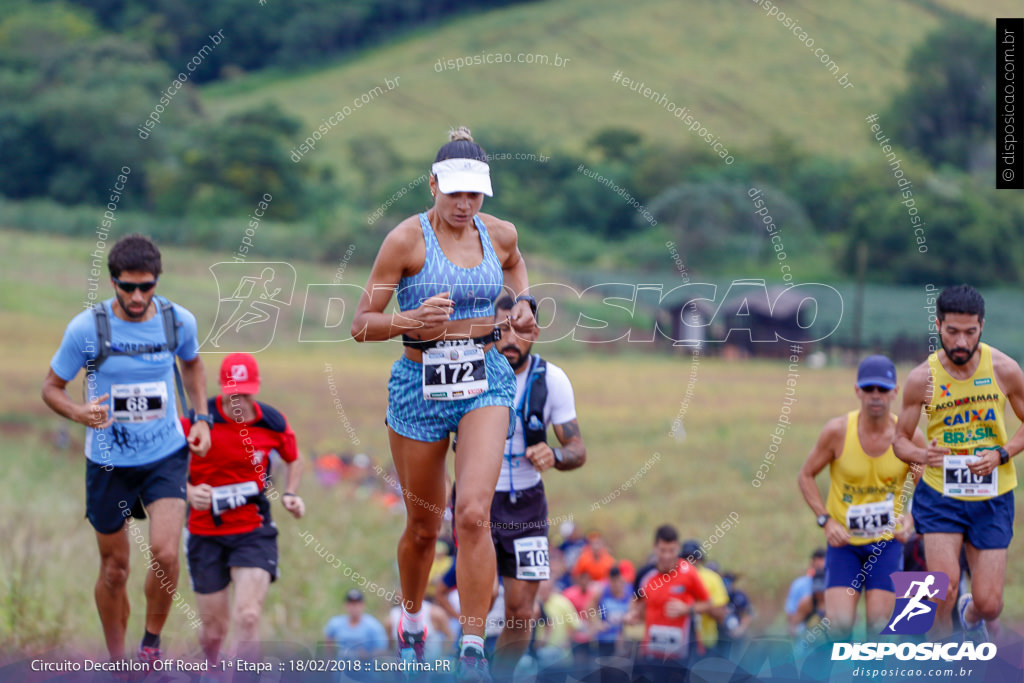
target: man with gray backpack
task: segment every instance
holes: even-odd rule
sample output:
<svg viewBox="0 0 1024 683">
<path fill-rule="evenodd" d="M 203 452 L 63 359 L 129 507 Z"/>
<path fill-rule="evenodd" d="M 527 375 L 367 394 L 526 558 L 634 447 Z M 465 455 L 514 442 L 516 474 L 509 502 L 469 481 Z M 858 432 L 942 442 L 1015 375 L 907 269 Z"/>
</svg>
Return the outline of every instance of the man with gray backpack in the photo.
<svg viewBox="0 0 1024 683">
<path fill-rule="evenodd" d="M 150 519 L 148 548 L 152 557 L 145 583 L 146 605 L 145 634 L 138 650 L 138 659 L 147 665 L 160 658 L 159 638 L 177 589 L 179 542 L 185 515 L 189 451 L 203 457 L 209 448 L 211 416 L 205 414 L 207 403 L 204 366 L 198 353 L 196 318 L 184 308 L 156 295 L 155 289 L 162 270 L 160 250 L 145 236 L 134 234 L 121 239 L 112 247 L 107 261 L 115 296 L 81 312 L 69 323 L 43 383 L 42 400 L 59 415 L 86 426 L 86 515 L 95 530 L 100 554 L 100 570 L 94 593 L 110 658 L 116 662 L 125 658 L 125 636 L 130 607 L 126 589 L 131 547 L 125 523 L 129 517 Z M 191 413 L 191 428 L 186 438 L 179 419 L 175 386 L 205 413 Z M 65 388 L 84 367 L 86 371 L 84 401 L 72 400 Z M 180 375 L 175 359 L 181 358 Z"/>
</svg>

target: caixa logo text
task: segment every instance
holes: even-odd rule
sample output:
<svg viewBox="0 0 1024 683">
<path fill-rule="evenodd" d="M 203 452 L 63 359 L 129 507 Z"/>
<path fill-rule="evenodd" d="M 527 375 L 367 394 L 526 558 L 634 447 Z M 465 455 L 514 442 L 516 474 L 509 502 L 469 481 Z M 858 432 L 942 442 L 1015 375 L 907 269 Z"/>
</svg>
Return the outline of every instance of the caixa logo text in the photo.
<svg viewBox="0 0 1024 683">
<path fill-rule="evenodd" d="M 976 644 L 969 641 L 961 643 L 957 642 L 934 643 L 930 642 L 918 643 L 871 642 L 859 643 L 834 643 L 831 656 L 832 661 L 849 660 L 865 661 L 870 660 L 879 660 L 893 656 L 902 661 L 912 660 L 923 661 L 931 660 L 954 661 L 966 660 L 971 661 L 987 661 L 993 659 L 998 651 L 994 643 L 986 643 Z"/>
</svg>

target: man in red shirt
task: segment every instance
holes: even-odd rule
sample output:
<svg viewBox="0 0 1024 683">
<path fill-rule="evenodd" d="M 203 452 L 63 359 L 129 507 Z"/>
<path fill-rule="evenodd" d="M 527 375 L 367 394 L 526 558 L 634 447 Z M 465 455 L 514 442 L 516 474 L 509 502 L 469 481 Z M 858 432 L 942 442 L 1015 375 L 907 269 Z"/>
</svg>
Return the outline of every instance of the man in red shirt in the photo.
<svg viewBox="0 0 1024 683">
<path fill-rule="evenodd" d="M 674 527 L 666 524 L 656 530 L 654 546 L 655 561 L 638 570 L 634 588 L 634 600 L 626 619 L 628 623 L 637 623 L 643 614 L 645 629 L 641 652 L 646 659 L 667 662 L 683 662 L 690 652 L 693 616 L 708 611 L 711 607 L 710 597 L 695 568 L 679 556 L 680 546 L 678 533 Z"/>
<path fill-rule="evenodd" d="M 303 469 L 294 434 L 284 415 L 269 405 L 255 400 L 261 382 L 255 357 L 244 353 L 232 353 L 224 359 L 220 372 L 222 395 L 210 399 L 208 412 L 213 416 L 211 447 L 205 458 L 191 458 L 187 494 L 189 506 L 187 555 L 190 573 L 202 624 L 198 636 L 207 660 L 216 663 L 231 620 L 234 624 L 236 645 L 254 646 L 258 638 L 262 606 L 270 583 L 278 577 L 277 529 L 270 516 L 270 500 L 280 497 L 284 508 L 298 519 L 306 511 L 302 500 L 296 493 Z M 283 493 L 267 488 L 270 451 L 277 451 L 287 468 Z M 228 583 L 234 583 L 234 606 L 232 610 L 228 593 Z M 256 651 L 235 653 L 250 659 Z"/>
</svg>

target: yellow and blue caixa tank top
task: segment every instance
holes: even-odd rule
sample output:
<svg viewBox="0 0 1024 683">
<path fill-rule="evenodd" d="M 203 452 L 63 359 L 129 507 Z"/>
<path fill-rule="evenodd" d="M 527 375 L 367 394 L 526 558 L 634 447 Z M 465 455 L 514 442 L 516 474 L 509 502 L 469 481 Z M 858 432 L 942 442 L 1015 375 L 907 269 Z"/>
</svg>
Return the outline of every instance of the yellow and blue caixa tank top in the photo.
<svg viewBox="0 0 1024 683">
<path fill-rule="evenodd" d="M 503 274 L 501 264 L 491 242 L 487 229 L 479 216 L 474 216 L 474 223 L 478 232 L 483 252 L 483 258 L 480 264 L 472 268 L 463 268 L 452 263 L 443 252 L 425 212 L 418 215 L 426 247 L 424 266 L 416 275 L 400 278 L 397 299 L 401 312 L 419 307 L 425 299 L 447 290 L 454 305 L 451 320 L 493 317 L 494 313 L 493 302 L 502 292 Z"/>
<path fill-rule="evenodd" d="M 909 469 L 908 464 L 896 458 L 891 444 L 881 456 L 869 456 L 863 449 L 858 436 L 858 410 L 848 413 L 845 438 L 840 456 L 830 463 L 830 487 L 826 505 L 829 515 L 849 529 L 851 545 L 863 545 L 877 541 L 891 539 L 893 526 L 903 511 L 903 489 Z"/>
<path fill-rule="evenodd" d="M 928 361 L 932 384 L 931 400 L 925 406 L 927 418 L 927 438 L 929 443 L 935 438 L 939 447 L 949 448 L 952 455 L 970 455 L 977 451 L 1005 445 L 1007 438 L 1004 417 L 1006 398 L 997 385 L 993 369 L 991 348 L 981 342 L 978 347 L 979 365 L 972 376 L 962 380 L 955 379 L 943 367 L 936 352 L 929 355 Z M 1015 488 L 1017 481 L 1013 460 L 997 468 L 998 496 Z M 946 472 L 940 467 L 925 467 L 923 482 L 942 493 Z M 984 500 L 993 496 L 964 496 L 946 493 L 951 497 L 963 500 Z"/>
</svg>

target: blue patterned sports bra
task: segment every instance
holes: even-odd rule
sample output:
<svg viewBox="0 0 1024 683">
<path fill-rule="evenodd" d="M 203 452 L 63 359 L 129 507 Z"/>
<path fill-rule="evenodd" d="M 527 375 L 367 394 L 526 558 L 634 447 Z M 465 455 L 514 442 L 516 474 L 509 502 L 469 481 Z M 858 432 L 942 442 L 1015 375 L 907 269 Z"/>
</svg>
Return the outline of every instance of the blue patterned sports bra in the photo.
<svg viewBox="0 0 1024 683">
<path fill-rule="evenodd" d="M 452 263 L 443 252 L 425 212 L 419 215 L 426 248 L 424 265 L 416 275 L 404 277 L 399 281 L 397 297 L 401 312 L 417 308 L 424 300 L 441 292 L 448 291 L 454 304 L 451 321 L 494 316 L 493 302 L 502 293 L 503 271 L 484 224 L 478 216 L 474 216 L 474 223 L 478 231 L 483 251 L 483 258 L 480 264 L 472 268 L 463 268 Z"/>
</svg>

